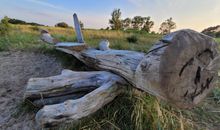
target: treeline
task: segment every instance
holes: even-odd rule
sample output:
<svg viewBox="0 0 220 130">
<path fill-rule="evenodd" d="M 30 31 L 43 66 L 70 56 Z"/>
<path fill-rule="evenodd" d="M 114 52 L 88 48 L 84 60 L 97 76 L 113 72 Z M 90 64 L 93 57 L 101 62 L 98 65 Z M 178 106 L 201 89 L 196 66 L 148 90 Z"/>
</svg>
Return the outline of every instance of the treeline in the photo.
<svg viewBox="0 0 220 130">
<path fill-rule="evenodd" d="M 141 16 L 135 16 L 132 18 L 127 18 L 123 19 L 121 18 L 122 14 L 121 10 L 119 9 L 115 9 L 111 14 L 111 19 L 109 19 L 109 21 L 110 27 L 107 27 L 106 30 L 112 29 L 113 30 L 135 30 L 139 31 L 152 32 L 151 29 L 152 29 L 154 25 L 154 21 L 152 21 L 150 16 L 145 17 Z M 172 32 L 170 31 L 176 28 L 176 23 L 172 20 L 174 19 L 170 18 L 161 23 L 159 30 L 160 33 L 162 34 L 166 34 Z M 34 22 L 28 22 L 21 20 L 12 18 L 8 18 L 6 15 L 5 19 L 7 19 L 8 23 L 13 24 L 29 25 L 38 26 L 44 26 L 46 25 L 36 23 Z M 54 25 L 56 27 L 68 28 L 71 27 L 66 23 L 64 22 L 60 22 Z M 80 21 L 80 25 L 82 29 L 84 28 L 84 24 Z"/>
<path fill-rule="evenodd" d="M 127 29 L 143 30 L 149 32 L 152 27 L 153 27 L 154 23 L 153 20 L 152 22 L 150 17 L 148 17 L 136 16 L 132 18 L 129 18 L 121 19 L 121 14 L 122 14 L 120 10 L 121 9 L 116 9 L 112 12 L 111 17 L 112 17 L 109 21 L 110 26 L 112 30 L 129 30 Z"/>
<path fill-rule="evenodd" d="M 19 19 L 11 18 L 10 18 L 6 16 L 5 15 L 4 19 L 7 19 L 8 23 L 13 24 L 27 25 L 38 26 L 44 26 L 46 25 L 36 23 L 34 22 L 27 22 Z M 64 22 L 60 22 L 54 25 L 56 27 L 69 28 L 70 26 L 66 23 Z M 82 22 L 80 20 L 80 25 L 82 29 L 84 26 Z"/>
<path fill-rule="evenodd" d="M 8 22 L 8 23 L 15 24 L 27 25 L 38 26 L 44 26 L 46 25 L 36 23 L 34 22 L 27 22 L 22 20 L 11 18 L 7 18 L 9 19 Z"/>
<path fill-rule="evenodd" d="M 220 38 L 220 25 L 218 25 L 216 26 L 207 28 L 202 31 L 202 33 L 203 33 L 212 37 Z"/>
<path fill-rule="evenodd" d="M 127 18 L 123 19 L 121 18 L 122 14 L 123 13 L 119 10 L 121 9 L 115 9 L 111 14 L 111 19 L 109 19 L 110 28 L 113 30 L 140 30 L 148 32 L 150 32 L 154 25 L 154 22 L 152 21 L 150 16 L 145 17 L 139 16 L 135 16 L 132 18 Z M 162 23 L 159 29 L 159 32 L 163 34 L 166 34 L 171 32 L 171 30 L 176 28 L 176 23 L 172 20 L 174 19 L 170 18 L 168 19 Z M 109 29 L 109 27 L 105 28 L 108 29 Z"/>
</svg>

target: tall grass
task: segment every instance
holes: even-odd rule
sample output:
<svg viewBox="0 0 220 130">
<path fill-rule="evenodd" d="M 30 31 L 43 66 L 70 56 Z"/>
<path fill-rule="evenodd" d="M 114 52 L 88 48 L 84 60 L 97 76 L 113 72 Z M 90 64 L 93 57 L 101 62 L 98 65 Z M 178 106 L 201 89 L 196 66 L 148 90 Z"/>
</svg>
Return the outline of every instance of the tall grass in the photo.
<svg viewBox="0 0 220 130">
<path fill-rule="evenodd" d="M 220 42 L 220 38 L 216 38 L 216 40 L 219 44 Z"/>
<path fill-rule="evenodd" d="M 129 32 L 118 31 L 108 30 L 93 30 L 89 29 L 91 30 L 83 30 L 83 34 L 84 38 L 87 43 L 88 44 L 93 47 L 97 47 L 99 43 L 102 39 L 106 39 L 110 41 L 110 47 L 114 49 L 122 49 L 135 50 L 145 52 L 153 45 L 151 44 L 155 42 L 162 37 L 161 36 L 161 35 L 150 34 L 146 33 L 137 33 L 129 31 Z M 8 39 L 3 37 L 1 42 L 0 45 L 2 49 L 6 47 L 6 49 L 9 49 L 5 46 L 9 45 L 7 47 L 18 48 L 14 46 L 21 46 L 19 48 L 19 50 L 23 44 L 24 48 L 34 46 L 39 45 L 40 46 L 42 45 L 39 38 L 39 33 L 38 29 L 47 29 L 53 36 L 61 41 L 76 41 L 76 36 L 73 28 L 69 28 L 49 27 L 39 27 L 27 25 L 12 25 L 13 29 L 10 34 L 9 33 Z M 126 38 L 130 36 L 136 36 L 138 40 L 136 44 L 129 43 Z M 18 42 L 23 42 L 18 45 Z"/>
<path fill-rule="evenodd" d="M 156 98 L 145 93 L 132 88 L 128 87 L 126 92 L 117 97 L 114 101 L 110 103 L 97 112 L 92 115 L 81 120 L 77 123 L 68 124 L 64 124 L 59 127 L 59 130 L 116 130 L 182 130 L 184 129 L 188 130 L 193 128 L 191 123 L 189 123 L 186 119 L 182 117 L 181 112 L 175 109 L 164 104 L 162 105 Z"/>
</svg>

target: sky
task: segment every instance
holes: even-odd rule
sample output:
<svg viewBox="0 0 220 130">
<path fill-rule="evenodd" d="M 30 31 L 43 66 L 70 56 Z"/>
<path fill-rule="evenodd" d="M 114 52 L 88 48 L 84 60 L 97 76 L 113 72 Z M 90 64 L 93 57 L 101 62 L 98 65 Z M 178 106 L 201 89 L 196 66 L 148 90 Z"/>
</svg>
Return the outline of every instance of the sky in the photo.
<svg viewBox="0 0 220 130">
<path fill-rule="evenodd" d="M 108 21 L 111 17 L 111 12 L 117 8 L 121 9 L 122 14 L 122 18 L 138 16 L 150 16 L 155 23 L 155 24 L 152 30 L 158 32 L 161 23 L 167 19 L 171 17 L 177 24 L 177 30 L 185 28 L 193 29 L 197 31 L 201 31 L 205 28 L 212 26 L 220 25 L 220 0 L 0 0 L 0 18 L 7 16 L 11 18 L 15 18 L 27 21 L 28 22 L 34 22 L 46 25 L 53 26 L 59 22 L 65 22 L 69 24 L 69 25 L 73 25 L 73 19 L 72 17 L 73 13 L 77 13 L 78 17 L 84 24 L 84 28 L 92 28 L 96 29 L 105 28 L 109 26 Z"/>
</svg>

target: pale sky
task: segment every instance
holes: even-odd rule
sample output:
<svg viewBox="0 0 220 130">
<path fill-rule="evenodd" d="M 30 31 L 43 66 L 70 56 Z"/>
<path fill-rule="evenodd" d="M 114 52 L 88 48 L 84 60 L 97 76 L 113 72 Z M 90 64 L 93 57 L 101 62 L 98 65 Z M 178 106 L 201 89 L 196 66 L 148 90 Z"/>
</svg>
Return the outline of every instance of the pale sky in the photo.
<svg viewBox="0 0 220 130">
<path fill-rule="evenodd" d="M 69 25 L 73 25 L 72 14 L 77 13 L 79 18 L 84 24 L 85 28 L 93 28 L 97 29 L 109 27 L 108 20 L 111 16 L 111 12 L 116 8 L 120 8 L 122 12 L 122 18 L 131 17 L 131 18 L 138 15 L 141 16 L 150 16 L 155 23 L 153 31 L 158 31 L 159 27 L 162 22 L 172 16 L 177 25 L 177 29 L 189 28 L 194 30 L 201 31 L 205 28 L 212 26 L 220 25 L 220 0 L 0 0 L 0 18 L 6 15 L 12 18 L 16 18 L 30 22 L 36 22 L 41 24 L 50 25 L 52 26 L 59 22 L 63 21 L 68 23 Z"/>
</svg>

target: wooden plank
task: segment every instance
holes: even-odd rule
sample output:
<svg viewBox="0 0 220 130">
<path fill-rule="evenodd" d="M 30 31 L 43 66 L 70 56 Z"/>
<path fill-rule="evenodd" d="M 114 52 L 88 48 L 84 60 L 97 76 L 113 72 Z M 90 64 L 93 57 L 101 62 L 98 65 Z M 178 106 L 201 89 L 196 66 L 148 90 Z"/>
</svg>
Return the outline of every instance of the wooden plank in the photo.
<svg viewBox="0 0 220 130">
<path fill-rule="evenodd" d="M 75 30 L 77 38 L 77 41 L 80 43 L 85 43 L 84 40 L 81 30 L 80 24 L 78 18 L 76 14 L 73 15 Z"/>
</svg>

